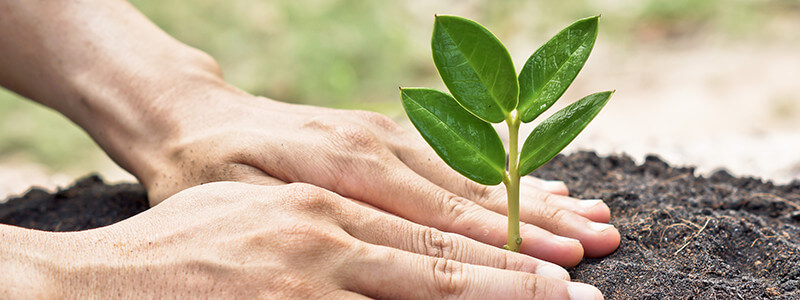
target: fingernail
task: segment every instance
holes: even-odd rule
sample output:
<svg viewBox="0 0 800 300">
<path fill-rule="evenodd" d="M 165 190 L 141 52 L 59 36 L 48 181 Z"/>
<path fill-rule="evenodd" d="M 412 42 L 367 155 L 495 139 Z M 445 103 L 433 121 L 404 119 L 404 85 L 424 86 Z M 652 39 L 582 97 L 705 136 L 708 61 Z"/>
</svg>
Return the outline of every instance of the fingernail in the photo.
<svg viewBox="0 0 800 300">
<path fill-rule="evenodd" d="M 556 235 L 555 234 L 555 239 L 563 243 L 575 243 L 575 242 L 579 243 L 579 241 L 578 240 L 567 237 Z"/>
<path fill-rule="evenodd" d="M 539 266 L 536 270 L 536 274 L 547 277 L 566 280 L 569 280 L 569 273 L 564 269 L 558 266 L 545 263 Z"/>
<path fill-rule="evenodd" d="M 588 226 L 593 230 L 599 232 L 601 232 L 614 227 L 612 224 L 604 223 L 593 222 L 589 222 Z"/>
<path fill-rule="evenodd" d="M 589 200 L 581 200 L 579 203 L 579 204 L 582 208 L 587 209 L 595 206 L 603 202 L 601 199 L 591 199 Z"/>
<path fill-rule="evenodd" d="M 570 299 L 574 300 L 595 299 L 603 299 L 602 294 L 598 289 L 590 285 L 574 282 L 569 282 L 567 288 Z"/>
</svg>

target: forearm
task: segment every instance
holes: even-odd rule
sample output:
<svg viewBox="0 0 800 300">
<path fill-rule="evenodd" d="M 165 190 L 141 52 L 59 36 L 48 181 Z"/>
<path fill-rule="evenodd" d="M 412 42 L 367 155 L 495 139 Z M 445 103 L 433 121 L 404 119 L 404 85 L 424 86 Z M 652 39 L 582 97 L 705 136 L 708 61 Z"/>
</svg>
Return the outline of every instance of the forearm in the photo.
<svg viewBox="0 0 800 300">
<path fill-rule="evenodd" d="M 42 238 L 43 232 L 0 224 L 0 269 L 3 269 L 0 273 L 0 294 L 3 298 L 14 299 L 39 299 L 54 298 L 57 290 L 56 276 L 59 263 L 55 260 L 60 254 L 47 250 L 54 249 L 53 241 Z"/>
<path fill-rule="evenodd" d="M 127 231 L 123 234 L 116 234 L 108 228 L 74 232 L 47 232 L 0 224 L 0 282 L 0 299 L 24 299 L 101 298 L 118 297 L 121 291 L 137 286 L 136 279 L 155 277 L 145 271 L 135 275 L 139 253 L 125 248 L 131 244 L 121 241 L 136 242 L 142 238 L 138 235 L 148 231 L 140 228 Z"/>
<path fill-rule="evenodd" d="M 170 136 L 176 135 L 175 116 L 186 103 L 177 103 L 175 99 L 203 99 L 214 89 L 231 90 L 222 80 L 216 63 L 207 55 L 175 40 L 155 26 L 127 2 L 116 0 L 58 1 L 20 0 L 0 2 L 0 78 L 0 84 L 20 94 L 61 112 L 88 132 L 95 140 L 115 161 L 141 179 L 151 177 L 157 163 L 146 163 L 160 158 L 153 156 Z"/>
</svg>

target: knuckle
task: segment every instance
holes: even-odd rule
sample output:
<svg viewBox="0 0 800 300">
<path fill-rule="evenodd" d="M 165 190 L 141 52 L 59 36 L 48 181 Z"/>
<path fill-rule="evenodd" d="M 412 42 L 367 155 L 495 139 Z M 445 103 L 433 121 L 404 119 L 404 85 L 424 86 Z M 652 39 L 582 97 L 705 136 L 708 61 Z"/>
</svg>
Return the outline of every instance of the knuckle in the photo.
<svg viewBox="0 0 800 300">
<path fill-rule="evenodd" d="M 558 207 L 560 203 L 562 203 L 565 197 L 560 195 L 553 194 L 548 192 L 543 194 L 541 201 L 544 204 L 551 207 Z"/>
<path fill-rule="evenodd" d="M 318 115 L 309 118 L 303 123 L 302 128 L 312 129 L 324 131 L 332 131 L 338 126 L 338 122 L 327 115 Z"/>
<path fill-rule="evenodd" d="M 336 209 L 338 206 L 337 198 L 330 193 L 323 189 L 306 183 L 289 183 L 283 189 L 289 204 L 297 207 L 302 210 L 307 211 L 321 213 L 329 212 Z"/>
<path fill-rule="evenodd" d="M 476 199 L 480 199 L 487 200 L 491 198 L 493 189 L 495 187 L 491 187 L 480 184 L 476 184 L 475 182 L 470 181 L 466 181 L 467 186 L 467 190 L 471 191 L 472 195 Z"/>
<path fill-rule="evenodd" d="M 539 207 L 537 215 L 541 220 L 541 224 L 546 224 L 549 231 L 557 232 L 564 227 L 568 223 L 567 216 L 569 212 L 565 210 L 551 207 L 547 206 Z"/>
<path fill-rule="evenodd" d="M 336 253 L 342 253 L 352 246 L 348 240 L 343 238 L 324 226 L 310 222 L 301 222 L 303 221 L 281 226 L 276 234 L 281 237 L 284 245 L 291 245 L 291 252 L 295 253 L 298 258 L 308 259 L 308 261 L 316 261 L 317 258 Z"/>
<path fill-rule="evenodd" d="M 548 295 L 552 294 L 548 289 L 547 283 L 545 279 L 537 275 L 527 274 L 524 279 L 523 286 L 522 293 L 525 293 L 519 298 L 530 299 L 548 299 Z"/>
<path fill-rule="evenodd" d="M 542 199 L 541 200 L 542 203 L 549 204 L 553 203 L 554 199 L 553 195 L 549 193 L 544 193 L 544 195 Z"/>
<path fill-rule="evenodd" d="M 556 222 L 554 223 L 560 224 L 562 220 L 565 220 L 567 215 L 569 212 L 565 210 L 556 208 L 548 208 L 545 214 L 549 220 L 552 220 Z"/>
<path fill-rule="evenodd" d="M 385 115 L 373 112 L 367 111 L 357 111 L 358 116 L 373 125 L 384 130 L 391 131 L 395 131 L 400 128 L 398 124 L 392 119 Z"/>
<path fill-rule="evenodd" d="M 464 293 L 466 289 L 466 277 L 465 277 L 463 264 L 457 261 L 445 258 L 438 258 L 434 264 L 434 268 L 433 272 L 434 276 L 434 288 L 440 299 L 453 299 L 460 298 Z"/>
<path fill-rule="evenodd" d="M 357 151 L 371 151 L 375 150 L 379 144 L 378 138 L 369 130 L 363 127 L 357 126 L 339 126 L 336 130 L 335 138 L 341 142 L 347 148 Z"/>
<path fill-rule="evenodd" d="M 309 118 L 303 125 L 303 128 L 308 129 L 325 138 L 327 142 L 350 153 L 354 152 L 359 153 L 368 153 L 377 152 L 381 145 L 381 139 L 371 129 L 376 126 L 367 125 L 363 122 L 353 121 L 353 114 L 349 113 L 344 115 L 324 116 L 317 116 Z M 358 112 L 354 119 L 359 119 Z"/>
<path fill-rule="evenodd" d="M 507 253 L 511 251 L 503 251 L 503 252 L 497 263 L 498 263 L 497 267 L 500 269 L 509 270 L 523 270 L 521 267 L 522 263 L 517 259 L 516 259 L 509 253 Z"/>
<path fill-rule="evenodd" d="M 457 259 L 455 251 L 456 248 L 452 237 L 434 228 L 427 227 L 422 230 L 421 239 L 422 239 L 420 251 L 429 256 L 440 258 Z"/>
<path fill-rule="evenodd" d="M 454 224 L 454 221 L 469 215 L 474 211 L 476 207 L 474 203 L 467 199 L 451 193 L 448 193 L 442 202 L 442 208 L 441 208 L 443 220 L 441 225 L 446 227 Z"/>
<path fill-rule="evenodd" d="M 537 215 L 538 215 L 548 220 L 552 220 L 556 221 L 564 219 L 567 215 L 568 212 L 565 210 L 557 208 L 554 206 L 549 204 L 553 196 L 548 194 L 543 200 L 545 201 L 542 204 L 538 205 L 538 211 Z"/>
</svg>

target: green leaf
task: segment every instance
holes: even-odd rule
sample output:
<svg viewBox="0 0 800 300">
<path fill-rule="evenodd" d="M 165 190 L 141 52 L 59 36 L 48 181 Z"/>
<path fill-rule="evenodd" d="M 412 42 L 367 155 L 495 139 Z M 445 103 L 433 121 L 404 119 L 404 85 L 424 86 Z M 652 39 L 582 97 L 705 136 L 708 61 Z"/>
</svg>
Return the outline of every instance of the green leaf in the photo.
<svg viewBox="0 0 800 300">
<path fill-rule="evenodd" d="M 522 121 L 527 123 L 533 120 L 550 107 L 562 96 L 584 65 L 594 45 L 598 30 L 598 16 L 578 20 L 557 34 L 535 52 L 527 61 L 519 75 L 519 86 L 520 90 L 518 110 Z"/>
<path fill-rule="evenodd" d="M 421 88 L 402 88 L 401 93 L 402 103 L 411 121 L 427 142 L 448 165 L 458 172 L 472 180 L 485 185 L 495 185 L 501 183 L 505 173 L 505 149 L 498 135 L 491 125 L 476 117 L 461 107 L 451 95 L 433 89 Z"/>
<path fill-rule="evenodd" d="M 571 104 L 554 114 L 536 127 L 523 144 L 520 155 L 519 174 L 528 174 L 549 161 L 554 157 L 576 137 L 597 114 L 607 102 L 613 94 L 612 90 L 593 94 Z"/>
<path fill-rule="evenodd" d="M 434 62 L 445 84 L 460 105 L 473 114 L 485 121 L 496 123 L 502 122 L 516 107 L 519 89 L 515 71 L 510 55 L 504 46 L 494 35 L 481 25 L 473 21 L 455 16 L 436 16 L 432 40 L 432 50 Z"/>
</svg>

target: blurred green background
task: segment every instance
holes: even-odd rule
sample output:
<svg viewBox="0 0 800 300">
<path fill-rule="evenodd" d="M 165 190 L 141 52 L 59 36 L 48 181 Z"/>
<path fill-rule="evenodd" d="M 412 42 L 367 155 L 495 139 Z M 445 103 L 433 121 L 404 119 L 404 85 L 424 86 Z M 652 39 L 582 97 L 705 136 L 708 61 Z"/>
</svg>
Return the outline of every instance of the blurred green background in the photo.
<svg viewBox="0 0 800 300">
<path fill-rule="evenodd" d="M 161 28 L 181 41 L 208 52 L 220 63 L 227 80 L 246 91 L 284 101 L 333 107 L 366 109 L 384 113 L 399 120 L 404 118 L 397 95 L 397 86 L 421 86 L 442 87 L 430 57 L 429 40 L 434 13 L 456 14 L 477 20 L 492 30 L 509 48 L 517 66 L 521 67 L 528 55 L 551 35 L 578 18 L 602 13 L 600 39 L 605 48 L 634 52 L 643 47 L 701 47 L 710 36 L 717 42 L 764 44 L 796 40 L 800 0 L 651 0 L 559 1 L 428 1 L 306 0 L 280 1 L 256 0 L 221 1 L 207 0 L 133 0 L 133 4 Z M 110 162 L 84 133 L 58 114 L 2 89 L 0 96 L 0 162 L 30 162 L 43 165 L 53 172 L 78 175 L 107 166 Z"/>
</svg>

